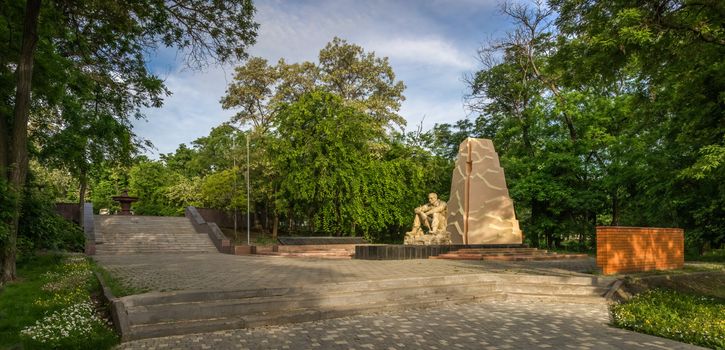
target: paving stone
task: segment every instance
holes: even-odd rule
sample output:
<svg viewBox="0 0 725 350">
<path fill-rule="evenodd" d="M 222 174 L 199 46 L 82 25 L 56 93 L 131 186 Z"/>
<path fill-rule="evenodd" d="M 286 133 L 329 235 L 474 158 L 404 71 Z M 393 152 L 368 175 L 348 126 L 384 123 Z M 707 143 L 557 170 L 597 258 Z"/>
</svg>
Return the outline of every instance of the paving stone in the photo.
<svg viewBox="0 0 725 350">
<path fill-rule="evenodd" d="M 575 260 L 516 262 L 482 261 L 414 260 L 395 260 L 381 261 L 359 260 L 340 260 L 279 258 L 248 256 L 236 256 L 224 254 L 143 254 L 94 256 L 104 267 L 133 287 L 155 291 L 188 290 L 221 290 L 292 286 L 312 284 L 386 279 L 421 276 L 441 276 L 478 273 L 537 274 L 560 276 L 592 276 L 583 273 L 595 270 L 595 262 L 592 258 Z"/>
<path fill-rule="evenodd" d="M 166 347 L 173 348 L 200 348 L 229 349 L 238 348 L 263 349 L 278 349 L 282 348 L 299 349 L 319 348 L 326 349 L 452 349 L 653 349 L 700 349 L 693 346 L 669 340 L 610 327 L 607 308 L 603 305 L 555 304 L 498 302 L 421 310 L 358 316 L 321 321 L 252 329 L 245 329 L 140 340 L 121 344 L 118 349 L 146 349 Z"/>
</svg>

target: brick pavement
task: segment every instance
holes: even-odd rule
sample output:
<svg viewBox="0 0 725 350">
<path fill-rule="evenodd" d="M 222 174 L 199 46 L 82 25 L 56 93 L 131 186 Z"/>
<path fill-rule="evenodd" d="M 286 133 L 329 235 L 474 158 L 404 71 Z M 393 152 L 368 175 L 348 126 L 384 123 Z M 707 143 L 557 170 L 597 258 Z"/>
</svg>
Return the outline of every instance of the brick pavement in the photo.
<svg viewBox="0 0 725 350">
<path fill-rule="evenodd" d="M 517 273 L 555 275 L 582 275 L 595 269 L 595 262 L 592 258 L 576 260 L 513 262 L 426 260 L 408 260 L 386 261 L 310 259 L 269 257 L 237 256 L 222 254 L 172 254 L 100 255 L 93 257 L 115 275 L 131 286 L 144 290 L 155 291 L 186 290 L 223 290 L 265 287 L 296 286 L 310 284 L 387 279 L 407 277 L 481 273 Z"/>
<path fill-rule="evenodd" d="M 244 329 L 140 340 L 121 344 L 118 349 L 341 349 L 575 349 L 699 349 L 693 346 L 665 339 L 608 327 L 608 313 L 605 305 L 556 304 L 499 302 L 495 303 L 469 304 L 452 307 L 357 316 L 321 321 L 252 329 Z"/>
</svg>

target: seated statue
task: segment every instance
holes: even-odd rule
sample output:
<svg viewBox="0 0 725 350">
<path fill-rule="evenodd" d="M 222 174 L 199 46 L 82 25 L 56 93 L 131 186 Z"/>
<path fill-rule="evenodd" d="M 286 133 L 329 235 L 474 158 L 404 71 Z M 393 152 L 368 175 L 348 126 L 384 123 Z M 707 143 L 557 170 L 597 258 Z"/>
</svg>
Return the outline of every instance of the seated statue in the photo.
<svg viewBox="0 0 725 350">
<path fill-rule="evenodd" d="M 413 221 L 413 225 L 412 230 L 406 233 L 404 244 L 450 244 L 450 237 L 446 231 L 447 221 L 447 205 L 445 201 L 439 199 L 436 193 L 430 193 L 428 196 L 428 203 L 421 205 L 415 209 L 415 217 Z"/>
</svg>

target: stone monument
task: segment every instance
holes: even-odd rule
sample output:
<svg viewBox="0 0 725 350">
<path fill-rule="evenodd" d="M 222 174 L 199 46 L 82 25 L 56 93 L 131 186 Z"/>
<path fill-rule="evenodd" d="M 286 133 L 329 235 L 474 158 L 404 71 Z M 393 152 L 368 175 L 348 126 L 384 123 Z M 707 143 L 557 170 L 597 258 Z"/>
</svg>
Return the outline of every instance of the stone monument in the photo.
<svg viewBox="0 0 725 350">
<path fill-rule="evenodd" d="M 500 166 L 498 156 L 490 139 L 468 138 L 461 143 L 452 178 L 450 197 L 448 205 L 447 231 L 453 244 L 522 244 L 522 233 L 515 215 L 513 203 L 509 196 L 503 170 Z"/>
<path fill-rule="evenodd" d="M 441 244 L 451 244 L 450 237 L 446 231 L 447 223 L 447 206 L 446 202 L 438 198 L 437 193 L 430 193 L 428 196 L 428 203 L 421 205 L 415 209 L 415 215 L 412 230 L 406 233 L 404 240 L 404 244 L 420 245 Z"/>
</svg>

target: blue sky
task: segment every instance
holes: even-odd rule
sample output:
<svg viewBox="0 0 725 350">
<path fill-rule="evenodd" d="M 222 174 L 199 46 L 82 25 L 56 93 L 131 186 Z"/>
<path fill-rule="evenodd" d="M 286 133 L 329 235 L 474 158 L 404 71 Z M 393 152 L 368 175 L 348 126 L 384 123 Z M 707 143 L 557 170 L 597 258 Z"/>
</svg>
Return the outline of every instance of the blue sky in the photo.
<svg viewBox="0 0 725 350">
<path fill-rule="evenodd" d="M 256 7 L 255 21 L 260 24 L 256 43 L 249 51 L 250 55 L 264 57 L 273 63 L 283 57 L 287 62 L 316 61 L 319 50 L 336 35 L 379 55 L 388 57 L 397 78 L 406 84 L 405 97 L 400 113 L 408 122 L 407 130 L 413 130 L 423 121 L 424 128 L 428 129 L 437 123 L 451 123 L 469 116 L 463 102 L 466 86 L 462 78 L 478 69 L 475 52 L 485 42 L 505 34 L 509 24 L 498 12 L 497 2 L 486 0 L 410 0 L 406 1 L 350 0 L 309 0 L 303 1 L 259 0 L 254 2 Z M 147 120 L 136 121 L 134 129 L 137 135 L 153 142 L 157 149 L 149 152 L 150 157 L 157 158 L 159 153 L 173 152 L 181 143 L 189 143 L 195 139 L 207 135 L 212 128 L 228 120 L 236 112 L 222 109 L 219 102 L 232 78 L 234 65 L 207 68 L 204 72 L 186 70 L 173 50 L 161 50 L 150 62 L 151 70 L 164 80 L 173 95 L 166 98 L 163 108 L 146 110 Z"/>
</svg>

